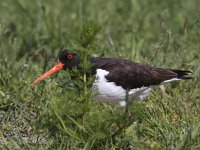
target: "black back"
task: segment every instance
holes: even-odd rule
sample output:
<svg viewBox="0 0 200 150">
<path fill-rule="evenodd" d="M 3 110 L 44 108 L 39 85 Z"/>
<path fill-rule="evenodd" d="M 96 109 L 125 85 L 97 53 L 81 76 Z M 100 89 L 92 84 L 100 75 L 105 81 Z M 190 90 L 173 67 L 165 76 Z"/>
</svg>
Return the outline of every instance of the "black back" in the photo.
<svg viewBox="0 0 200 150">
<path fill-rule="evenodd" d="M 126 89 L 130 89 L 139 88 L 144 86 L 157 85 L 166 80 L 169 80 L 173 78 L 186 79 L 191 79 L 191 77 L 188 77 L 184 75 L 188 75 L 189 71 L 179 70 L 168 69 L 158 68 L 153 67 L 140 64 L 132 61 L 119 59 L 111 58 L 101 58 L 93 57 L 92 56 L 91 61 L 94 65 L 94 66 L 92 71 L 94 75 L 96 73 L 96 69 L 101 69 L 105 70 L 110 72 L 109 73 L 105 78 L 110 82 L 115 82 L 115 84 L 121 86 Z"/>
</svg>

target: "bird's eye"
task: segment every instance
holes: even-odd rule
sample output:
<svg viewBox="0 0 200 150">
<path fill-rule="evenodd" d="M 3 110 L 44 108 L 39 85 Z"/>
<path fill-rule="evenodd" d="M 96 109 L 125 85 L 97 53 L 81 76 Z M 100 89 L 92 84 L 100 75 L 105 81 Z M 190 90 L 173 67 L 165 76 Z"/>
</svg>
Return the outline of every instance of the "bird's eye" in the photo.
<svg viewBox="0 0 200 150">
<path fill-rule="evenodd" d="M 73 55 L 72 54 L 68 54 L 67 57 L 68 59 L 72 59 L 73 57 Z"/>
</svg>

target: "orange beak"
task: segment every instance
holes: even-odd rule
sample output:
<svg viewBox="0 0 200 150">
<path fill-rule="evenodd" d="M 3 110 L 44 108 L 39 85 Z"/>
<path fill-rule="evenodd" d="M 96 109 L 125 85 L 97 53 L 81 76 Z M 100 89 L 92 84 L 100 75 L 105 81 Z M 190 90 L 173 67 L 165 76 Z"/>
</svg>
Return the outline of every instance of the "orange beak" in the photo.
<svg viewBox="0 0 200 150">
<path fill-rule="evenodd" d="M 46 78 L 55 73 L 63 68 L 64 64 L 60 62 L 57 64 L 52 68 L 41 76 L 34 81 L 33 84 L 38 84 L 39 83 Z"/>
</svg>

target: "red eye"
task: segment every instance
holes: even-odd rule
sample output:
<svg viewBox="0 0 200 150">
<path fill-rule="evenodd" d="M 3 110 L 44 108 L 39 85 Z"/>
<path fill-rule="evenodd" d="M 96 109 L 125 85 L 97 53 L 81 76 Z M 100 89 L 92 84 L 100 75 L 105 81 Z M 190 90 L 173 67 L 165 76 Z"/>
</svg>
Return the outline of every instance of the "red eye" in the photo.
<svg viewBox="0 0 200 150">
<path fill-rule="evenodd" d="M 72 59 L 73 57 L 73 55 L 72 54 L 68 54 L 67 57 L 68 59 Z"/>
</svg>

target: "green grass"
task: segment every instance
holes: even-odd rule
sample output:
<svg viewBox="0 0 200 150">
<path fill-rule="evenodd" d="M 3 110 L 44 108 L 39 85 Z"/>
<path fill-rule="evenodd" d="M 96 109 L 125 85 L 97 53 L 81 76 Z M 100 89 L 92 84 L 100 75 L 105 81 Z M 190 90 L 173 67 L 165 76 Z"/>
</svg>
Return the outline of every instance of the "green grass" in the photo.
<svg viewBox="0 0 200 150">
<path fill-rule="evenodd" d="M 127 0 L 114 2 L 105 0 L 89 1 L 52 0 L 46 1 L 9 0 L 0 2 L 0 123 L 0 149 L 139 149 L 190 149 L 195 150 L 200 148 L 200 41 L 200 0 L 189 1 L 185 0 L 181 1 L 175 0 L 162 1 L 158 0 L 152 1 Z M 86 80 L 85 74 L 89 66 L 86 58 L 91 55 L 122 58 L 133 60 L 145 64 L 161 67 L 191 70 L 194 80 L 171 83 L 157 89 L 143 102 L 132 102 L 129 107 L 129 114 L 124 118 L 125 109 L 105 103 L 98 103 L 93 100 L 93 95 L 89 86 L 93 78 Z M 39 85 L 32 87 L 31 83 L 41 74 L 57 62 L 58 52 L 63 48 L 70 48 L 82 54 L 81 60 L 84 64 L 82 72 L 74 71 L 78 78 L 76 82 L 71 81 L 69 72 L 62 71 L 48 79 Z"/>
</svg>

